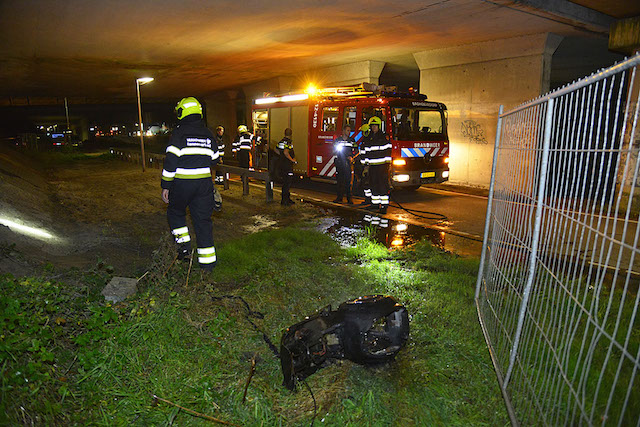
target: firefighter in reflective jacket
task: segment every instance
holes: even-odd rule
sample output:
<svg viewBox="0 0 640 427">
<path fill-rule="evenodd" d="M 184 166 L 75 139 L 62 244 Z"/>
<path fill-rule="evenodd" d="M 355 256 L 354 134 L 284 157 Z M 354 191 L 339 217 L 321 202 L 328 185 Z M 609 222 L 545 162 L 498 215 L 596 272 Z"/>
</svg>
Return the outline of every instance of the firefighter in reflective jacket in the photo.
<svg viewBox="0 0 640 427">
<path fill-rule="evenodd" d="M 360 181 L 364 196 L 364 201 L 360 205 L 365 208 L 371 207 L 371 195 L 372 195 L 370 182 L 371 182 L 368 168 L 367 149 L 371 142 L 371 134 L 369 125 L 367 124 L 362 125 L 360 129 L 362 133 L 362 137 L 359 143 L 359 154 L 357 158 L 360 164 L 360 169 L 355 173 L 359 173 L 361 178 Z"/>
<path fill-rule="evenodd" d="M 351 164 L 354 154 L 353 138 L 350 136 L 351 132 L 351 128 L 349 124 L 343 125 L 343 134 L 337 137 L 333 145 L 334 149 L 335 159 L 334 163 L 336 167 L 337 181 L 337 196 L 333 203 L 342 203 L 343 195 L 346 195 L 348 204 L 353 204 L 351 192 Z"/>
<path fill-rule="evenodd" d="M 220 125 L 216 128 L 215 140 L 218 148 L 219 159 L 219 163 L 222 164 L 224 159 L 225 151 L 225 145 L 223 137 L 224 131 L 224 127 Z M 224 174 L 220 171 L 216 171 L 215 180 L 216 184 L 224 184 Z"/>
<path fill-rule="evenodd" d="M 252 149 L 253 136 L 248 130 L 247 125 L 241 125 L 237 127 L 238 135 L 235 139 L 233 143 L 233 150 L 237 157 L 240 167 L 249 169 L 250 165 L 250 153 Z"/>
<path fill-rule="evenodd" d="M 392 158 L 392 145 L 382 130 L 382 120 L 378 117 L 373 116 L 369 121 L 370 133 L 370 139 L 365 146 L 365 154 L 366 162 L 369 166 L 369 179 L 371 191 L 371 202 L 374 209 L 378 209 L 380 213 L 386 213 L 389 202 L 389 194 L 390 190 L 389 181 L 389 168 Z"/>
<path fill-rule="evenodd" d="M 280 172 L 283 180 L 281 204 L 287 206 L 292 205 L 295 203 L 290 197 L 290 186 L 293 179 L 293 165 L 297 163 L 291 138 L 292 136 L 292 129 L 286 128 L 284 132 L 284 137 L 278 144 L 278 148 L 280 151 Z"/>
<path fill-rule="evenodd" d="M 178 103 L 175 110 L 180 123 L 172 133 L 166 151 L 161 182 L 163 202 L 168 203 L 167 216 L 169 225 L 178 247 L 178 257 L 183 260 L 191 255 L 190 237 L 186 219 L 186 209 L 189 208 L 197 241 L 198 263 L 203 270 L 212 270 L 216 263 L 216 253 L 214 245 L 211 216 L 214 208 L 213 182 L 211 176 L 211 167 L 219 161 L 219 153 L 214 136 L 202 121 L 202 107 L 195 97 L 186 97 Z"/>
</svg>

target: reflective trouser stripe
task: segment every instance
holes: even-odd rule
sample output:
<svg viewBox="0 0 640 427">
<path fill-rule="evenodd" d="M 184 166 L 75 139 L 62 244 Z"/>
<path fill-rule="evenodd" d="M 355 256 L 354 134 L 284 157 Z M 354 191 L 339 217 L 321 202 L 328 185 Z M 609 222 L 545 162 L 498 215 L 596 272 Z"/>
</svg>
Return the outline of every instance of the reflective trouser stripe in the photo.
<svg viewBox="0 0 640 427">
<path fill-rule="evenodd" d="M 365 197 L 370 198 L 372 195 L 372 193 L 371 189 L 364 189 L 364 193 Z"/>
<path fill-rule="evenodd" d="M 189 234 L 188 229 L 187 227 L 181 227 L 176 229 L 172 230 L 172 234 L 175 236 L 175 240 L 177 244 L 190 242 L 190 238 Z"/>
<path fill-rule="evenodd" d="M 381 195 L 383 196 L 379 196 L 380 202 L 380 204 L 384 205 L 388 205 L 389 203 L 389 195 Z"/>
<path fill-rule="evenodd" d="M 210 264 L 216 262 L 217 258 L 216 256 L 215 247 L 208 247 L 206 248 L 198 248 L 198 260 L 200 264 Z"/>
<path fill-rule="evenodd" d="M 372 204 L 380 204 L 381 202 L 381 196 L 376 195 L 372 195 L 371 198 Z"/>
</svg>

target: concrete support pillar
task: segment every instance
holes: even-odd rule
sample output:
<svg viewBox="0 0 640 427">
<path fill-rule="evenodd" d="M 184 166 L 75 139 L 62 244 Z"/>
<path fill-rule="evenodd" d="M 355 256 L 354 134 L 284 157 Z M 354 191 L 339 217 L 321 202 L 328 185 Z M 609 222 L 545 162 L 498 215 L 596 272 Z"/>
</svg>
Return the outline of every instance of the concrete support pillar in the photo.
<svg viewBox="0 0 640 427">
<path fill-rule="evenodd" d="M 203 99 L 205 104 L 207 125 L 214 133 L 217 126 L 221 125 L 226 129 L 223 137 L 225 141 L 225 156 L 231 156 L 231 142 L 236 136 L 237 121 L 236 116 L 236 105 L 238 97 L 240 93 L 238 90 L 228 90 L 215 93 Z"/>
<path fill-rule="evenodd" d="M 450 165 L 450 183 L 489 188 L 492 160 L 499 105 L 505 105 L 505 111 L 549 91 L 551 58 L 563 37 L 548 33 L 497 40 L 415 53 L 414 57 L 420 69 L 420 92 L 427 95 L 429 99 L 445 103 L 449 111 Z"/>
<path fill-rule="evenodd" d="M 609 49 L 629 56 L 634 55 L 640 52 L 640 16 L 615 21 L 611 26 L 609 38 Z M 633 129 L 633 113 L 627 118 L 626 129 L 627 135 L 624 136 L 624 141 L 629 141 L 629 145 L 630 164 L 635 165 L 640 155 L 640 126 L 636 126 L 634 135 L 631 133 Z M 629 105 L 629 111 L 634 112 L 637 107 L 640 83 L 640 74 L 637 70 L 634 78 L 629 72 L 629 86 L 635 89 L 629 92 L 627 102 Z M 633 174 L 629 173 L 623 183 L 623 191 L 629 195 L 632 186 L 640 187 L 640 178 L 637 182 L 633 182 Z M 635 195 L 634 199 L 639 199 L 640 195 Z M 621 181 L 621 175 L 617 178 Z"/>
</svg>

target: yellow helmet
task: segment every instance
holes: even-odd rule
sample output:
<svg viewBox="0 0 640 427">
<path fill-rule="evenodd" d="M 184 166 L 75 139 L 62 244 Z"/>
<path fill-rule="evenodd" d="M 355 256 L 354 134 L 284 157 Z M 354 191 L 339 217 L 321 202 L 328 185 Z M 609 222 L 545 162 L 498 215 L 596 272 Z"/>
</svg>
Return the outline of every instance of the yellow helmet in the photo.
<svg viewBox="0 0 640 427">
<path fill-rule="evenodd" d="M 248 129 L 246 125 L 239 125 L 237 129 L 238 133 L 243 133 L 248 132 Z"/>
<path fill-rule="evenodd" d="M 382 125 L 382 121 L 379 117 L 375 116 L 369 119 L 368 124 L 370 126 L 374 125 L 378 125 L 380 128 Z"/>
<path fill-rule="evenodd" d="M 196 98 L 192 97 L 183 98 L 176 106 L 175 111 L 177 116 L 180 120 L 189 115 L 194 114 L 199 114 L 202 118 L 202 106 Z"/>
<path fill-rule="evenodd" d="M 368 136 L 368 135 L 370 132 L 370 128 L 368 124 L 363 124 L 360 128 L 361 133 L 362 131 L 363 136 Z"/>
</svg>

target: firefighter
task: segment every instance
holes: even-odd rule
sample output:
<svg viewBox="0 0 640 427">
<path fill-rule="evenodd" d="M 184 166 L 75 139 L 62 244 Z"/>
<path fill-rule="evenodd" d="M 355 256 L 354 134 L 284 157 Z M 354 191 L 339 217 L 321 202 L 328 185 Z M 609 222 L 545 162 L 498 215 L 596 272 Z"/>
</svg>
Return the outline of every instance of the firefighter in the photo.
<svg viewBox="0 0 640 427">
<path fill-rule="evenodd" d="M 336 167 L 337 179 L 337 196 L 333 203 L 342 203 L 343 198 L 343 194 L 346 194 L 348 204 L 353 204 L 351 193 L 351 163 L 354 155 L 353 138 L 350 136 L 351 132 L 351 128 L 349 124 L 345 124 L 343 127 L 343 133 L 335 140 L 334 145 L 335 160 L 334 163 Z"/>
<path fill-rule="evenodd" d="M 186 209 L 189 208 L 197 241 L 198 261 L 201 269 L 211 272 L 217 261 L 214 244 L 211 215 L 214 207 L 214 188 L 210 170 L 219 160 L 218 148 L 214 136 L 202 121 L 202 106 L 195 97 L 182 98 L 175 108 L 180 123 L 172 133 L 166 151 L 161 180 L 162 200 L 168 204 L 167 215 L 169 225 L 178 247 L 178 259 L 188 259 L 191 253 L 190 237 L 186 219 Z"/>
<path fill-rule="evenodd" d="M 233 145 L 240 167 L 249 169 L 250 165 L 250 155 L 252 148 L 253 136 L 248 130 L 247 125 L 240 125 L 237 129 L 238 135 L 235 139 Z"/>
<path fill-rule="evenodd" d="M 286 128 L 284 132 L 284 137 L 278 144 L 278 148 L 280 152 L 280 172 L 283 180 L 281 204 L 285 206 L 293 205 L 295 202 L 290 197 L 290 188 L 293 177 L 293 165 L 297 163 L 293 147 L 292 138 L 292 129 Z"/>
<path fill-rule="evenodd" d="M 215 140 L 218 148 L 219 158 L 219 164 L 223 163 L 225 152 L 225 144 L 223 138 L 224 130 L 223 126 L 219 125 L 216 129 Z M 216 184 L 224 184 L 224 174 L 220 171 L 216 171 L 215 180 Z"/>
<path fill-rule="evenodd" d="M 389 203 L 389 193 L 390 189 L 389 182 L 389 168 L 392 158 L 391 149 L 393 147 L 382 130 L 382 121 L 379 117 L 375 116 L 369 120 L 370 133 L 370 137 L 365 149 L 365 155 L 369 168 L 369 176 L 371 191 L 371 202 L 374 209 L 378 209 L 381 214 L 386 213 Z"/>
<path fill-rule="evenodd" d="M 254 159 L 253 168 L 260 168 L 263 156 L 264 150 L 264 144 L 266 140 L 263 136 L 263 131 L 258 129 L 255 130 L 254 145 Z"/>
<path fill-rule="evenodd" d="M 368 155 L 368 149 L 371 143 L 372 136 L 369 123 L 368 123 L 361 126 L 362 136 L 359 147 L 359 154 L 361 170 L 360 169 L 361 177 L 361 182 L 364 194 L 364 201 L 360 205 L 365 208 L 368 208 L 372 206 L 372 197 L 370 173 Z"/>
<path fill-rule="evenodd" d="M 355 194 L 361 190 L 365 190 L 363 172 L 364 174 L 364 164 L 361 162 L 364 157 L 364 148 L 360 148 L 363 144 L 366 138 L 368 138 L 370 132 L 368 124 L 365 124 L 360 127 L 360 139 L 354 146 L 353 169 L 354 172 L 353 177 L 353 183 L 352 194 Z M 370 193 L 366 198 L 368 197 L 369 201 L 362 202 L 364 204 L 370 204 Z"/>
</svg>

